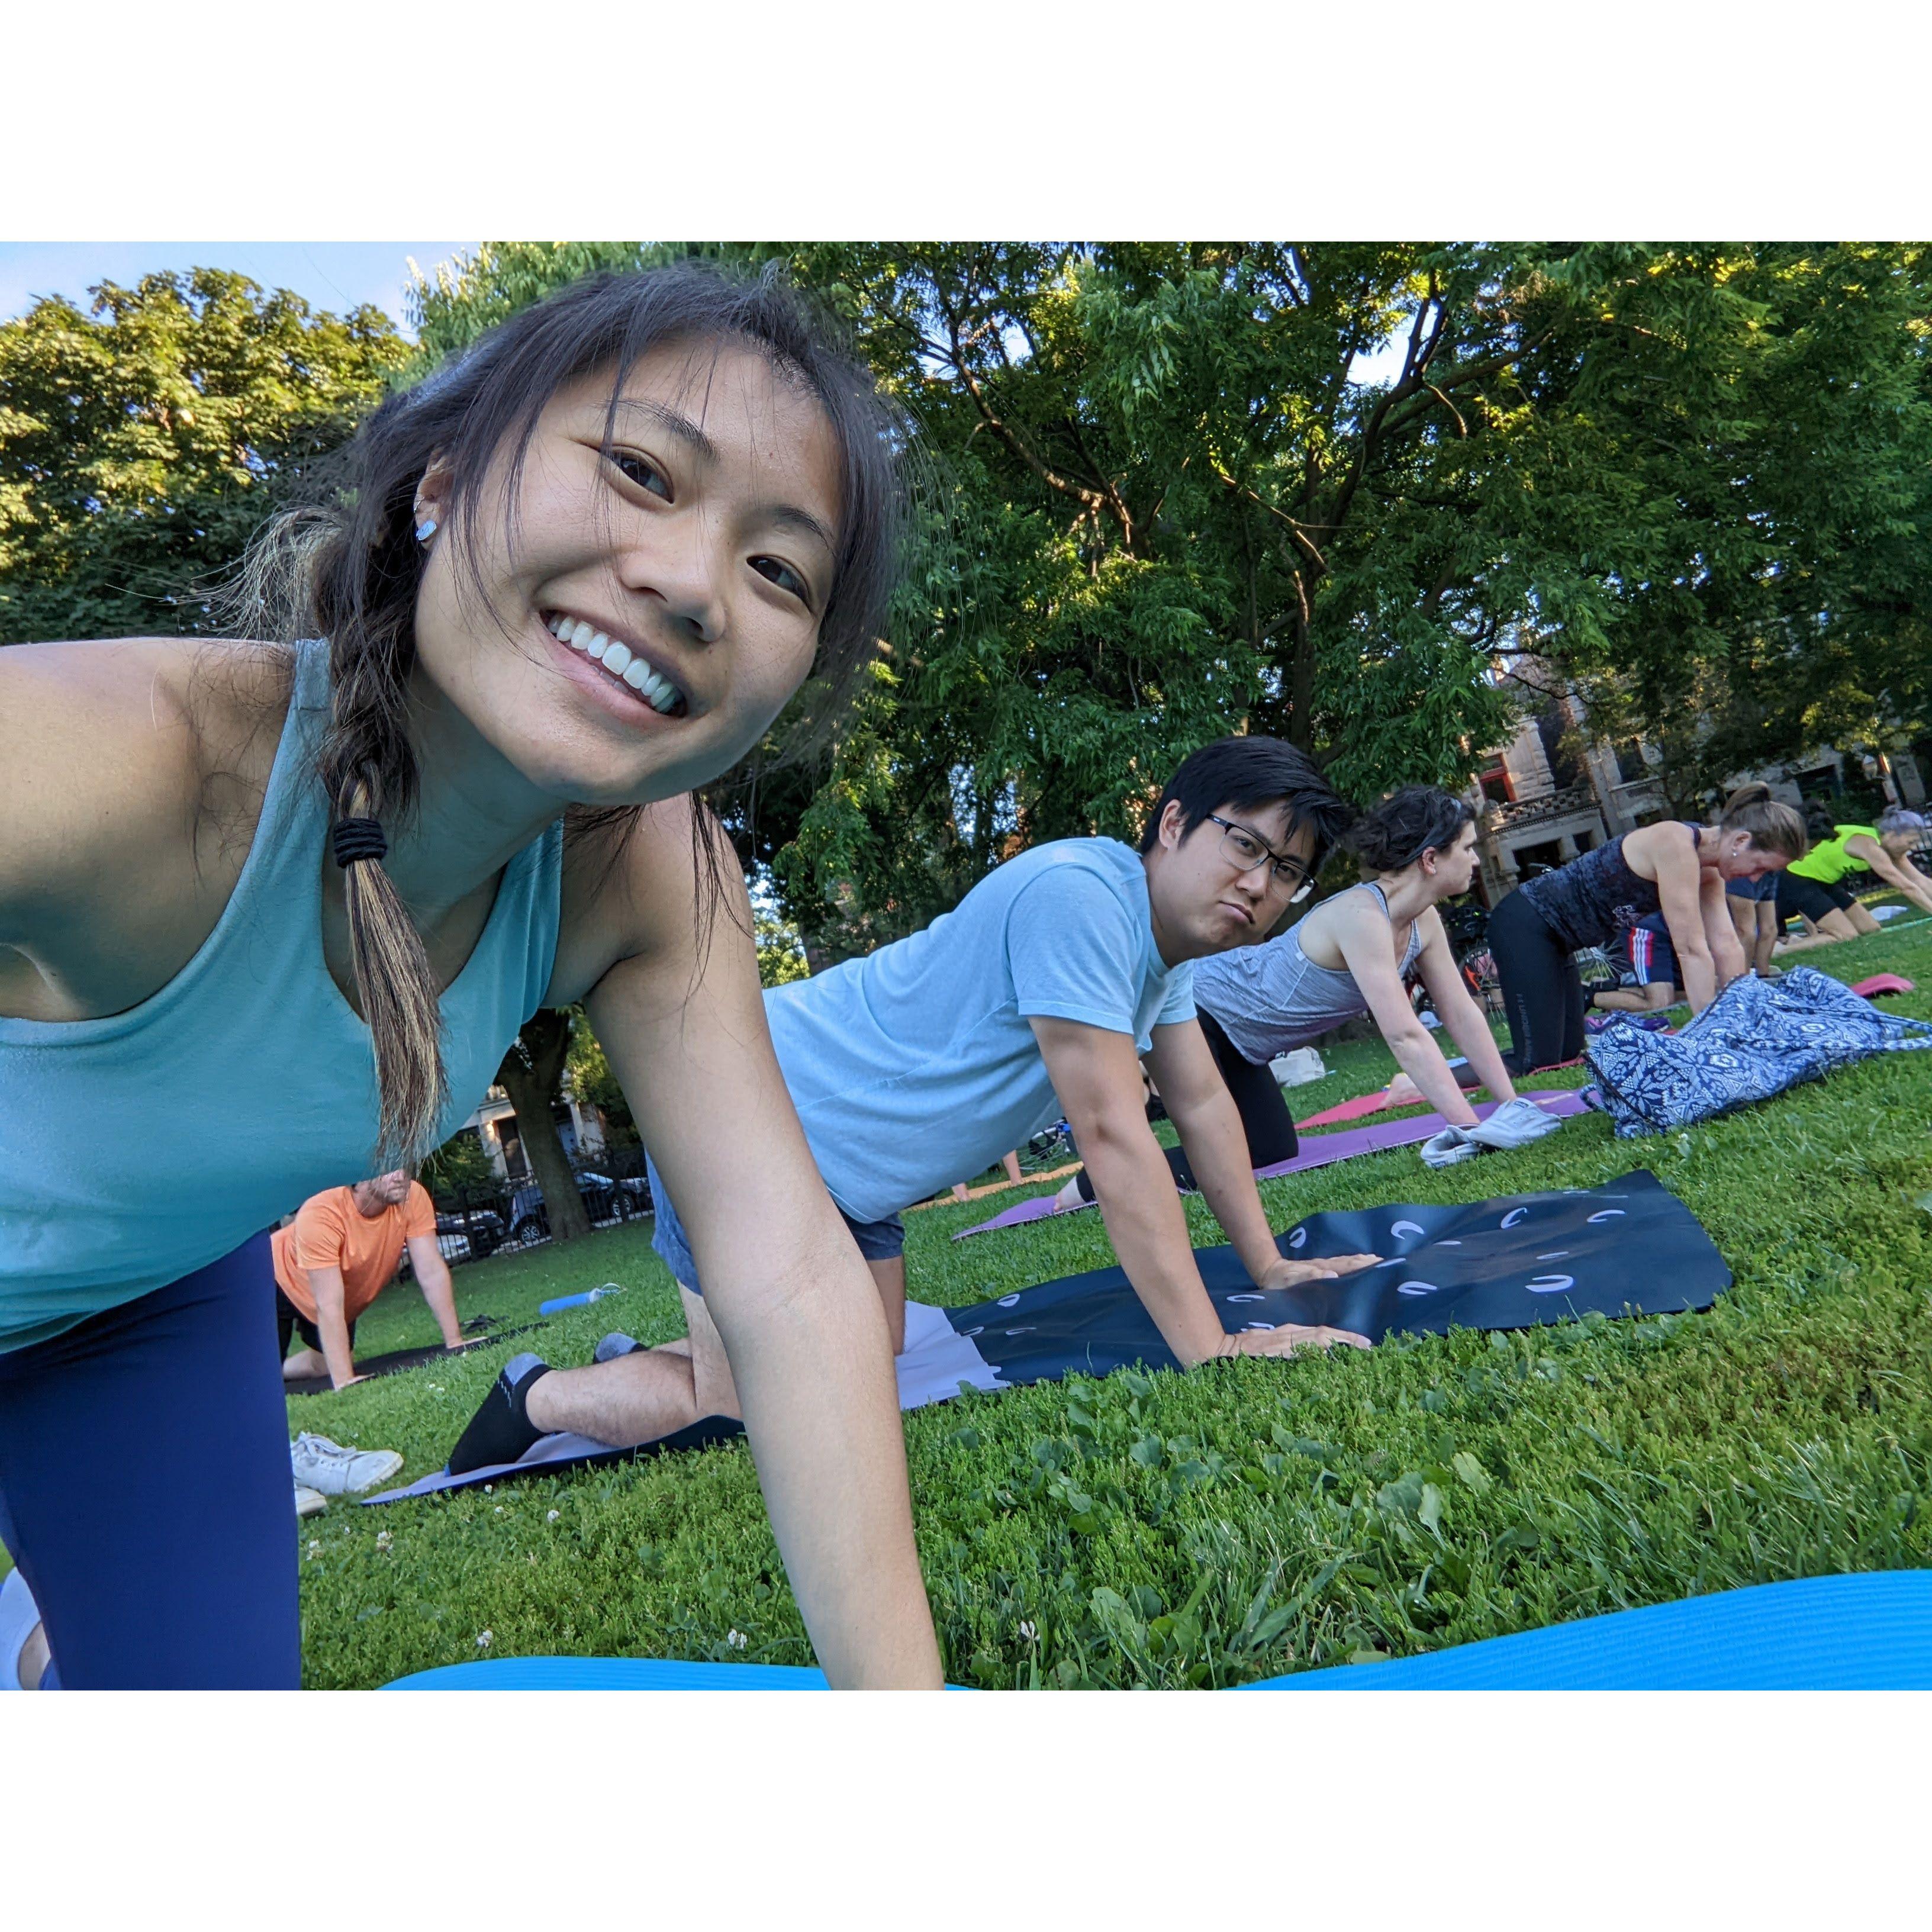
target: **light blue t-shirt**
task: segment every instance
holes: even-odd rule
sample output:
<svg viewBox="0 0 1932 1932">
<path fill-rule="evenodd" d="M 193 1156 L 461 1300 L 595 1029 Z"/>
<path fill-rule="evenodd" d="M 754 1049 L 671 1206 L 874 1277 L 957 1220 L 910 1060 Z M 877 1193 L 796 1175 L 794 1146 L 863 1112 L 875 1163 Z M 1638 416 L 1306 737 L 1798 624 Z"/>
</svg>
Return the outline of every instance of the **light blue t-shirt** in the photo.
<svg viewBox="0 0 1932 1932">
<path fill-rule="evenodd" d="M 1108 838 L 1079 838 L 1046 844 L 1006 862 L 925 930 L 814 977 L 767 991 L 765 1004 L 778 1060 L 820 1171 L 838 1207 L 856 1222 L 878 1221 L 982 1170 L 1060 1117 L 1060 1109 L 1029 1022 L 1033 1016 L 1062 1018 L 1133 1036 L 1138 1052 L 1149 1050 L 1153 1028 L 1194 1018 L 1190 964 L 1168 968 L 1154 945 L 1143 861 L 1130 847 Z"/>
</svg>

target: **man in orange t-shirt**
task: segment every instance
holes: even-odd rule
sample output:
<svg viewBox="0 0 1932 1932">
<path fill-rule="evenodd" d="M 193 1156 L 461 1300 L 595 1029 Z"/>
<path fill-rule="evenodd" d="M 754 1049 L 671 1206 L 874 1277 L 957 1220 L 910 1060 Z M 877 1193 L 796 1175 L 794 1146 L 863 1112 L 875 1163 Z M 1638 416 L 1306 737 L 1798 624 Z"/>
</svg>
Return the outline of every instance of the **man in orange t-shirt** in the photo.
<svg viewBox="0 0 1932 1932">
<path fill-rule="evenodd" d="M 291 1222 L 271 1238 L 284 1379 L 304 1379 L 326 1370 L 336 1388 L 356 1379 L 352 1348 L 356 1320 L 393 1278 L 406 1245 L 417 1282 L 441 1329 L 446 1347 L 453 1350 L 462 1345 L 449 1270 L 437 1247 L 434 1207 L 428 1193 L 407 1170 L 398 1169 L 354 1185 L 326 1190 L 304 1202 Z M 305 1346 L 291 1356 L 287 1352 L 292 1332 L 299 1330 Z"/>
</svg>

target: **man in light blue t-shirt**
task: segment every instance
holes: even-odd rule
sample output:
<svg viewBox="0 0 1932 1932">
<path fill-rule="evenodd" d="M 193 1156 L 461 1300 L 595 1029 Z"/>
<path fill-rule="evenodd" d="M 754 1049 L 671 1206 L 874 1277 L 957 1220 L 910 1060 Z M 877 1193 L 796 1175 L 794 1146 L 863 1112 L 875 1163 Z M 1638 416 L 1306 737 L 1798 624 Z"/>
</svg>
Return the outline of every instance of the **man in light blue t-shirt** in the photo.
<svg viewBox="0 0 1932 1932">
<path fill-rule="evenodd" d="M 1166 789 L 1138 852 L 1111 838 L 1078 838 L 1039 846 L 1003 864 L 925 930 L 814 977 L 768 991 L 765 1005 L 778 1062 L 820 1172 L 879 1284 L 896 1350 L 904 1346 L 905 1292 L 901 1210 L 986 1167 L 1065 1114 L 1124 1269 L 1171 1349 L 1186 1365 L 1228 1353 L 1275 1354 L 1344 1338 L 1325 1328 L 1226 1333 L 1201 1281 L 1171 1169 L 1146 1120 L 1140 1064 L 1144 1058 L 1202 1192 L 1258 1285 L 1278 1287 L 1376 1259 L 1306 1264 L 1281 1256 L 1256 1190 L 1241 1118 L 1194 1016 L 1190 961 L 1262 938 L 1306 887 L 1348 812 L 1304 754 L 1277 740 L 1246 736 L 1218 741 L 1185 760 Z M 567 1430 L 617 1445 L 656 1439 L 704 1415 L 739 1412 L 728 1362 L 699 1293 L 700 1264 L 655 1173 L 658 1247 L 685 1292 L 688 1340 L 578 1370 L 554 1370 L 522 1358 L 492 1392 L 451 1459 L 453 1472 L 515 1458 L 541 1434 Z"/>
</svg>

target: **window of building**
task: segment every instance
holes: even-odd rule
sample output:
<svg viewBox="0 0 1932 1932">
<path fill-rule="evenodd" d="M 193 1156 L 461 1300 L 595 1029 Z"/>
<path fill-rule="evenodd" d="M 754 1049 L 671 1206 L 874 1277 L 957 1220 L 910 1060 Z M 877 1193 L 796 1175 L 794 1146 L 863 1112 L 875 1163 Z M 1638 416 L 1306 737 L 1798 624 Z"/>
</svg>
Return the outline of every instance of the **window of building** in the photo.
<svg viewBox="0 0 1932 1932">
<path fill-rule="evenodd" d="M 1632 784 L 1643 782 L 1649 777 L 1648 768 L 1644 760 L 1640 741 L 1633 738 L 1613 744 L 1611 748 L 1620 784 Z"/>
</svg>

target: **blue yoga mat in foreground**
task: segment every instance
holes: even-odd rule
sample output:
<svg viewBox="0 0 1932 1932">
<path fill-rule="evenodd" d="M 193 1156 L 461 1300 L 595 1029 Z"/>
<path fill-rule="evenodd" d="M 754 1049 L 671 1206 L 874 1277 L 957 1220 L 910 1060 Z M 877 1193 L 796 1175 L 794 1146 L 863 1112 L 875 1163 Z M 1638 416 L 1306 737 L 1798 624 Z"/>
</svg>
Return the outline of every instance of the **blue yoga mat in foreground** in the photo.
<svg viewBox="0 0 1932 1932">
<path fill-rule="evenodd" d="M 1240 1688 L 1258 1690 L 1932 1690 L 1932 1570 L 1830 1576 L 1756 1586 L 1600 1616 L 1386 1663 L 1320 1668 Z M 817 1669 L 646 1659 L 537 1658 L 464 1664 L 414 1674 L 386 1688 L 412 1690 L 812 1690 L 827 1688 Z"/>
</svg>

